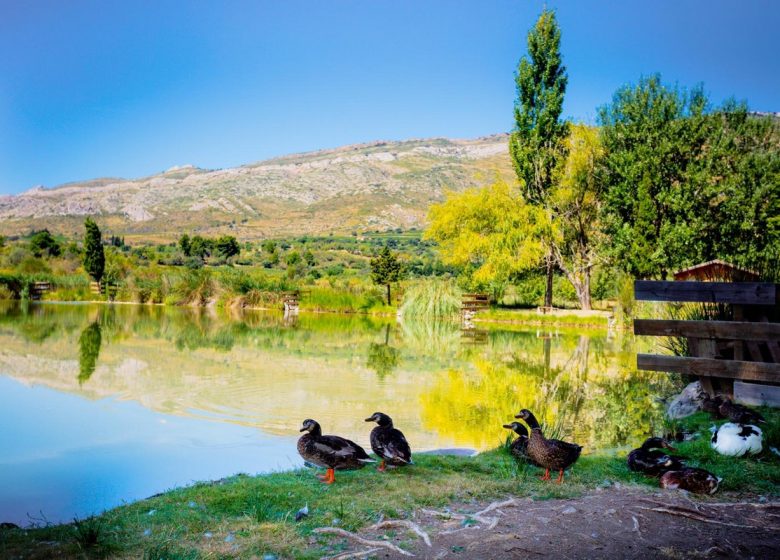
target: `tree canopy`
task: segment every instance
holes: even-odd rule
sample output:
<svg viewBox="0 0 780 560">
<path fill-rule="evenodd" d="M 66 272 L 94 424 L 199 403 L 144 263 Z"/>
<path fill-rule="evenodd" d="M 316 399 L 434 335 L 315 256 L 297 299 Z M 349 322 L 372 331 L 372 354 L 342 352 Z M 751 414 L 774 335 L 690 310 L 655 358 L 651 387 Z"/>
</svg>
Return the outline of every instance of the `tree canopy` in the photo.
<svg viewBox="0 0 780 560">
<path fill-rule="evenodd" d="M 468 289 L 487 290 L 495 297 L 499 297 L 503 292 L 507 283 L 513 276 L 538 266 L 547 250 L 545 243 L 553 234 L 547 213 L 537 206 L 528 204 L 518 189 L 499 181 L 486 187 L 466 190 L 462 193 L 449 193 L 443 203 L 431 205 L 428 216 L 430 224 L 425 233 L 425 238 L 435 240 L 439 245 L 443 263 L 463 268 L 462 274 Z"/>
<path fill-rule="evenodd" d="M 673 270 L 715 258 L 721 258 L 751 267 L 779 254 L 780 240 L 780 136 L 776 125 L 768 119 L 749 115 L 745 105 L 729 101 L 714 112 L 701 86 L 687 91 L 662 84 L 660 75 L 641 79 L 637 85 L 623 87 L 615 94 L 612 103 L 599 110 L 602 140 L 606 153 L 600 170 L 603 185 L 605 252 L 620 268 L 637 277 L 664 277 Z"/>
<path fill-rule="evenodd" d="M 387 289 L 387 304 L 391 306 L 391 284 L 400 280 L 402 276 L 402 266 L 396 255 L 390 249 L 386 244 L 379 254 L 370 261 L 371 269 L 371 276 L 374 283 L 380 285 L 385 285 Z"/>
</svg>

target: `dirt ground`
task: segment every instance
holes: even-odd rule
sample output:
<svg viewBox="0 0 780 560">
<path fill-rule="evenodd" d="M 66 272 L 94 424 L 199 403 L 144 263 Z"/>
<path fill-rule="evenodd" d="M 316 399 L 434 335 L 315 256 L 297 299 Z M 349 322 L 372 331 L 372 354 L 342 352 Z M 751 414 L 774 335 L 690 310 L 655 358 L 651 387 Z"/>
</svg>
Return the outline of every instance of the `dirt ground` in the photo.
<svg viewBox="0 0 780 560">
<path fill-rule="evenodd" d="M 355 535 L 346 535 L 337 528 L 322 528 L 320 540 L 325 535 L 333 550 L 327 558 L 343 560 L 350 558 L 402 559 L 415 557 L 420 559 L 583 558 L 667 559 L 690 558 L 754 558 L 758 560 L 780 558 L 780 502 L 755 496 L 749 498 L 720 495 L 702 498 L 677 491 L 654 491 L 616 485 L 576 499 L 535 501 L 525 498 L 509 498 L 490 503 L 463 504 L 443 511 L 421 510 L 412 519 L 403 521 L 388 520 Z"/>
</svg>

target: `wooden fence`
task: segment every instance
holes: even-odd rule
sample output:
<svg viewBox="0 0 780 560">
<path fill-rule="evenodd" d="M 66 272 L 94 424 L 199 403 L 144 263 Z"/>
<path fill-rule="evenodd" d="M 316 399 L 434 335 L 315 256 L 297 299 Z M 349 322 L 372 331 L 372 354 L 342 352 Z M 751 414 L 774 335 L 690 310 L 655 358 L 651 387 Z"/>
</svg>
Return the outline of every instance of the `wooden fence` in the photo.
<svg viewBox="0 0 780 560">
<path fill-rule="evenodd" d="M 489 308 L 489 296 L 486 294 L 472 293 L 463 294 L 462 298 L 461 313 L 476 313 L 477 311 Z"/>
<path fill-rule="evenodd" d="M 761 394 L 763 401 L 780 406 L 780 306 L 780 286 L 771 283 L 753 282 L 697 282 L 635 281 L 635 299 L 639 301 L 691 302 L 723 304 L 730 307 L 733 319 L 728 321 L 704 320 L 669 320 L 635 319 L 633 332 L 638 335 L 686 338 L 690 356 L 677 356 L 646 354 L 637 354 L 637 368 L 646 370 L 678 373 L 698 376 L 704 389 L 711 393 L 720 392 L 732 395 L 737 388 L 746 393 Z M 757 382 L 769 385 L 752 385 Z"/>
</svg>

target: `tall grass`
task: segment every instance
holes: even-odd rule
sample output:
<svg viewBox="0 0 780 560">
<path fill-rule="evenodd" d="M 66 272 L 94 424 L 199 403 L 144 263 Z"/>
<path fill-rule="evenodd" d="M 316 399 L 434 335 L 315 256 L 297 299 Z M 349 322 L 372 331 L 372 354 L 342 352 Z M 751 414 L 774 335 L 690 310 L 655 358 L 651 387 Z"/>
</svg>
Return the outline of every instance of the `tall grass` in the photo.
<svg viewBox="0 0 780 560">
<path fill-rule="evenodd" d="M 447 318 L 457 316 L 460 310 L 462 292 L 452 280 L 425 280 L 413 284 L 407 288 L 400 310 L 401 316 L 405 319 L 436 318 Z"/>
</svg>

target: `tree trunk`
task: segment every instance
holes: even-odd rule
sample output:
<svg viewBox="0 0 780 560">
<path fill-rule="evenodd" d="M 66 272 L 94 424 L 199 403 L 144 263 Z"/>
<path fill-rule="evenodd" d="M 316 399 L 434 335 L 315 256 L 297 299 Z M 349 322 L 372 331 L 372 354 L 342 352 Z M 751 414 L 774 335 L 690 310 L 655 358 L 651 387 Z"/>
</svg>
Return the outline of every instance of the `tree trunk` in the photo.
<svg viewBox="0 0 780 560">
<path fill-rule="evenodd" d="M 391 304 L 391 287 L 389 283 L 386 285 L 387 291 L 387 303 L 389 307 Z"/>
<path fill-rule="evenodd" d="M 590 269 L 587 269 L 583 276 L 582 282 L 576 290 L 580 304 L 582 310 L 592 310 L 592 303 L 590 291 Z"/>
<path fill-rule="evenodd" d="M 546 286 L 544 304 L 544 308 L 552 308 L 553 283 L 553 260 L 552 255 L 548 255 L 546 261 Z"/>
</svg>

